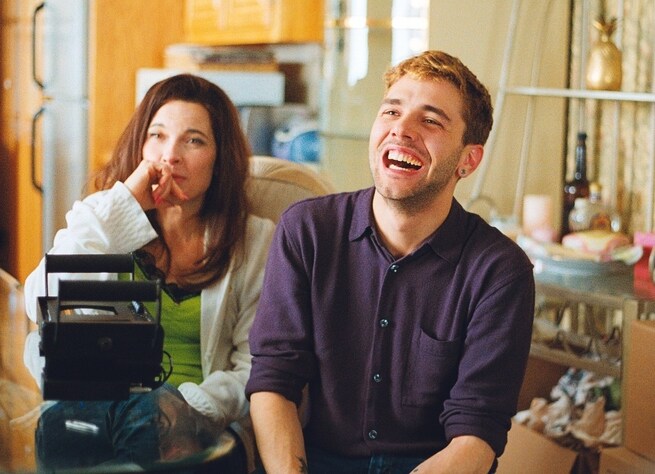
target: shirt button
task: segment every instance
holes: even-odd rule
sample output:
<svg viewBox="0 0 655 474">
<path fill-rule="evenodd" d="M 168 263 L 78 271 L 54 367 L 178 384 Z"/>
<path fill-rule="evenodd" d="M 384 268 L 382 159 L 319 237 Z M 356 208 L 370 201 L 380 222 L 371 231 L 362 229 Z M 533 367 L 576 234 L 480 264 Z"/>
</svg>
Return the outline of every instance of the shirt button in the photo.
<svg viewBox="0 0 655 474">
<path fill-rule="evenodd" d="M 385 328 L 389 326 L 389 320 L 385 319 L 381 319 L 379 322 L 380 327 Z"/>
<path fill-rule="evenodd" d="M 399 270 L 399 265 L 397 264 L 393 264 L 390 266 L 390 270 L 394 273 L 397 273 Z"/>
<path fill-rule="evenodd" d="M 379 383 L 382 379 L 381 375 L 378 373 L 377 373 L 373 375 L 373 381 Z"/>
<path fill-rule="evenodd" d="M 368 437 L 373 440 L 377 438 L 378 434 L 376 430 L 370 430 L 368 433 Z"/>
</svg>

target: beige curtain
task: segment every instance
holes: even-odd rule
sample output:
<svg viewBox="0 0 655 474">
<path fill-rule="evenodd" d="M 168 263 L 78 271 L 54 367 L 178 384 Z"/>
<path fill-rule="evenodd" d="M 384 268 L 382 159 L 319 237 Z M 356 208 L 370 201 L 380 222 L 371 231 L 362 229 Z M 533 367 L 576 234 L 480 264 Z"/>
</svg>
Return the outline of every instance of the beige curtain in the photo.
<svg viewBox="0 0 655 474">
<path fill-rule="evenodd" d="M 588 133 L 588 178 L 602 185 L 605 201 L 619 212 L 623 220 L 623 232 L 653 231 L 653 161 L 655 142 L 655 106 L 647 102 L 582 99 L 572 100 L 569 112 L 567 147 L 567 178 L 571 176 L 574 163 L 573 153 L 576 133 L 582 129 Z M 653 48 L 655 41 L 655 2 L 647 0 L 573 0 L 573 26 L 571 42 L 571 87 L 585 89 L 584 70 L 589 52 L 600 36 L 592 24 L 593 20 L 603 13 L 606 18 L 614 17 L 618 18 L 618 27 L 612 38 L 622 52 L 622 69 L 623 77 L 621 91 L 653 93 Z"/>
</svg>

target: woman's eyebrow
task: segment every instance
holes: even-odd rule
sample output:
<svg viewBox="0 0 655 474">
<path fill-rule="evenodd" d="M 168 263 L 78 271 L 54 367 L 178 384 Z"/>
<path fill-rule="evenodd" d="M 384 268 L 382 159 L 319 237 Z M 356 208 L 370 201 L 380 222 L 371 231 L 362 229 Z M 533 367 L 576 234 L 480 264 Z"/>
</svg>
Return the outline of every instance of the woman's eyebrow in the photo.
<svg viewBox="0 0 655 474">
<path fill-rule="evenodd" d="M 209 135 L 201 130 L 200 129 L 190 128 L 186 130 L 186 133 L 196 133 L 202 135 L 206 137 L 209 137 Z"/>
</svg>

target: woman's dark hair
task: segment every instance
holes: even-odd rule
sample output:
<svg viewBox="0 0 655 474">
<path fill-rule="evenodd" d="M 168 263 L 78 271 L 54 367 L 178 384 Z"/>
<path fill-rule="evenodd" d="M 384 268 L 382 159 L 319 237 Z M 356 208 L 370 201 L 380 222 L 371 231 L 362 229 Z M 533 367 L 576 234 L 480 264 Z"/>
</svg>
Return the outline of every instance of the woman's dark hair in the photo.
<svg viewBox="0 0 655 474">
<path fill-rule="evenodd" d="M 177 283 L 188 289 L 201 289 L 223 277 L 228 270 L 232 259 L 240 249 L 245 236 L 248 207 L 246 184 L 249 172 L 250 148 L 241 127 L 237 109 L 223 90 L 216 85 L 200 77 L 188 74 L 181 74 L 160 81 L 149 89 L 119 139 L 111 159 L 95 178 L 96 189 L 108 189 L 118 181 L 125 181 L 142 161 L 142 150 L 152 118 L 161 107 L 171 101 L 177 100 L 200 104 L 208 111 L 215 140 L 217 152 L 210 184 L 203 203 L 200 217 L 206 224 L 206 251 L 198 263 L 201 270 L 182 277 Z M 170 262 L 170 251 L 161 234 L 155 210 L 147 211 L 148 217 L 159 234 L 161 243 L 167 256 L 166 262 Z"/>
</svg>

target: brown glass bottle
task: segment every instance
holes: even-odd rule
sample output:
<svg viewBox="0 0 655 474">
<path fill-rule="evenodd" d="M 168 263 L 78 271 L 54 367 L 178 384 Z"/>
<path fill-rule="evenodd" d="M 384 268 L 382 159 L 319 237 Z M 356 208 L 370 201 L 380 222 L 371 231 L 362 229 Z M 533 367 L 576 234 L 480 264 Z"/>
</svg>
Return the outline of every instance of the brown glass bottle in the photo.
<svg viewBox="0 0 655 474">
<path fill-rule="evenodd" d="M 579 132 L 577 136 L 577 140 L 575 152 L 575 167 L 573 179 L 565 182 L 563 196 L 563 206 L 561 230 L 561 237 L 570 232 L 569 223 L 569 215 L 574 206 L 576 198 L 588 198 L 590 193 L 589 182 L 586 175 L 587 154 L 586 145 L 587 134 L 583 132 Z"/>
</svg>

